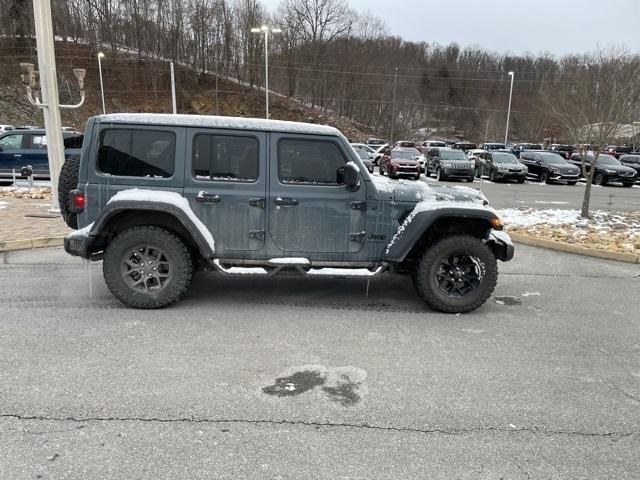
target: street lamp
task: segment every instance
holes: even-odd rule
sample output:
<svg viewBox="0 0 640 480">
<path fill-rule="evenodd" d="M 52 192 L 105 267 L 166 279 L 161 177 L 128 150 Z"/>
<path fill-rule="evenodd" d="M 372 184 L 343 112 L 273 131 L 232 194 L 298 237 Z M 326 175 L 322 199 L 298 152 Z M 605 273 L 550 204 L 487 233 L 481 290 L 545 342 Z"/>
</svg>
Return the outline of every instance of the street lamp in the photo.
<svg viewBox="0 0 640 480">
<path fill-rule="evenodd" d="M 268 41 L 269 33 L 281 33 L 282 30 L 278 28 L 271 28 L 263 24 L 260 28 L 251 28 L 251 33 L 264 34 L 265 46 L 265 104 L 266 118 L 269 119 L 269 97 L 268 74 Z"/>
<path fill-rule="evenodd" d="M 99 74 L 101 93 L 102 104 L 103 114 L 106 114 L 105 102 L 104 95 L 104 91 L 103 80 L 101 63 L 101 59 L 105 56 L 103 52 L 99 52 L 97 56 L 98 58 L 99 70 Z"/>
<path fill-rule="evenodd" d="M 510 91 L 508 109 L 507 117 L 506 121 L 505 140 L 504 139 L 505 148 L 507 148 L 508 136 L 509 128 L 510 114 L 512 98 L 513 91 L 514 77 L 514 73 L 515 72 L 511 71 L 507 73 L 511 78 Z"/>
</svg>

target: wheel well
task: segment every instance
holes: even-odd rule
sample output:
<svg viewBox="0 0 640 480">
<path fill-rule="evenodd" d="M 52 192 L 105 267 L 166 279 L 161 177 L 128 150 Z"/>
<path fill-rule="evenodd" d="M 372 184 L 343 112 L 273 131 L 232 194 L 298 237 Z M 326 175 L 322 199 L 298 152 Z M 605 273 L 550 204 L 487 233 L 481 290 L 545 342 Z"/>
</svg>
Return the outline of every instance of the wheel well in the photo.
<svg viewBox="0 0 640 480">
<path fill-rule="evenodd" d="M 485 239 L 491 227 L 489 220 L 482 218 L 456 217 L 441 217 L 434 222 L 422 235 L 412 248 L 403 261 L 402 268 L 412 271 L 416 263 L 425 249 L 443 237 L 454 235 L 469 235 L 481 239 Z"/>
<path fill-rule="evenodd" d="M 94 244 L 99 249 L 105 248 L 113 238 L 121 232 L 135 226 L 148 225 L 160 226 L 170 231 L 183 240 L 192 254 L 193 258 L 197 258 L 199 254 L 199 248 L 189 232 L 175 216 L 167 212 L 143 210 L 127 210 L 116 213 L 108 219 L 102 230 L 100 237 Z"/>
</svg>

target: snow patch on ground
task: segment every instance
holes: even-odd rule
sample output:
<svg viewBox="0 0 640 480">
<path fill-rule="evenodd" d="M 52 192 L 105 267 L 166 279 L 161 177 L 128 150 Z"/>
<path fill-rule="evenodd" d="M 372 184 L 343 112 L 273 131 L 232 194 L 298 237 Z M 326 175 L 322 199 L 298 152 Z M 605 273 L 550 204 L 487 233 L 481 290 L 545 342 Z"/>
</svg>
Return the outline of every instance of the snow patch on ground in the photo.
<svg viewBox="0 0 640 480">
<path fill-rule="evenodd" d="M 0 209 L 6 208 L 9 205 L 8 202 L 0 202 Z"/>
<path fill-rule="evenodd" d="M 215 243 L 212 235 L 206 226 L 202 223 L 189 206 L 188 200 L 179 194 L 180 193 L 165 191 L 140 189 L 134 188 L 117 192 L 107 203 L 122 201 L 132 201 L 164 203 L 174 205 L 184 212 L 198 229 L 209 246 L 212 252 L 215 252 Z"/>
<path fill-rule="evenodd" d="M 512 232 L 523 233 L 544 239 L 579 245 L 588 248 L 630 253 L 640 253 L 640 212 L 621 212 L 593 211 L 587 219 L 581 217 L 579 210 L 519 208 L 498 209 L 507 230 Z"/>
</svg>

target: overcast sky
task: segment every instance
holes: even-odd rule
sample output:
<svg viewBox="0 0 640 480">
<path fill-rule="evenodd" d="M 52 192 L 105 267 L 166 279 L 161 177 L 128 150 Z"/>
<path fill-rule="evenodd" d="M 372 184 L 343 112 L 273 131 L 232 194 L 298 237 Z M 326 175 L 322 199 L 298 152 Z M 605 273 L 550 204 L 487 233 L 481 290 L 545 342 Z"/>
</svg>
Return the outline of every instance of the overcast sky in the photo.
<svg viewBox="0 0 640 480">
<path fill-rule="evenodd" d="M 538 53 L 546 51 L 555 55 L 589 52 L 612 44 L 625 45 L 634 52 L 640 51 L 640 0 L 348 0 L 350 7 L 360 12 L 368 11 L 386 20 L 390 34 L 399 36 L 406 40 L 445 44 L 456 42 L 462 46 L 476 45 L 502 53 Z M 272 13 L 277 7 L 280 0 L 262 0 Z"/>
</svg>

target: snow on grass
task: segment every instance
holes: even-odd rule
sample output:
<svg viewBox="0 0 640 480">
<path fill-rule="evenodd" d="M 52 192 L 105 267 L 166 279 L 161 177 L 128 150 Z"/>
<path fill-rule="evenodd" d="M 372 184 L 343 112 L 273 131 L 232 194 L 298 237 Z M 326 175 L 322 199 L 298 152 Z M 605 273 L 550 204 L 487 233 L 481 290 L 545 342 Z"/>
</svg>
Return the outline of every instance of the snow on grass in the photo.
<svg viewBox="0 0 640 480">
<path fill-rule="evenodd" d="M 1 202 L 0 200 L 0 209 L 6 208 L 9 205 L 8 202 Z"/>
<path fill-rule="evenodd" d="M 619 212 L 593 211 L 588 219 L 581 218 L 579 210 L 547 209 L 521 208 L 509 208 L 497 210 L 508 231 L 528 234 L 539 238 L 579 245 L 589 248 L 632 253 L 640 253 L 640 212 Z"/>
</svg>

